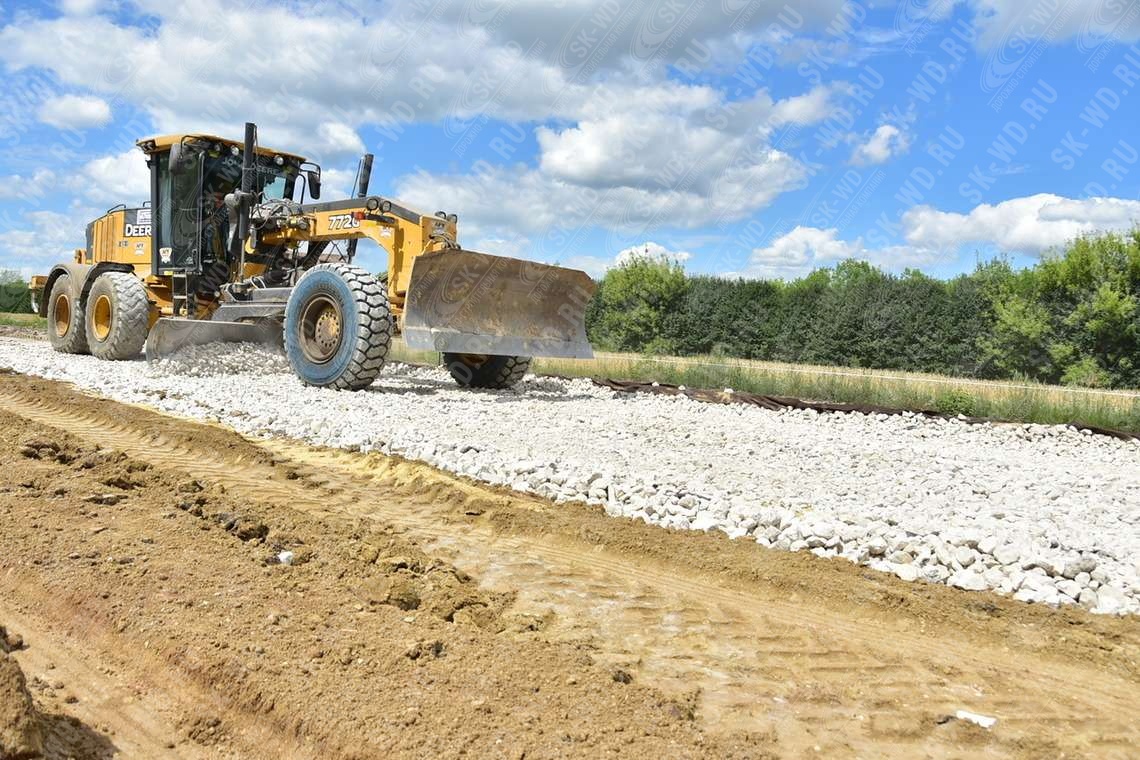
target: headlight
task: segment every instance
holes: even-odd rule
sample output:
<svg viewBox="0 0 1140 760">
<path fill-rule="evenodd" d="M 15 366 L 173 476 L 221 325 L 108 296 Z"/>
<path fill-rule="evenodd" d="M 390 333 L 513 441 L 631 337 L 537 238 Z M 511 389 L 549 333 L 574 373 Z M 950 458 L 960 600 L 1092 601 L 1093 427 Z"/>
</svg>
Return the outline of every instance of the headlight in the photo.
<svg viewBox="0 0 1140 760">
<path fill-rule="evenodd" d="M 365 206 L 368 211 L 376 211 L 380 206 L 380 201 L 375 197 L 368 197 L 365 202 Z"/>
<path fill-rule="evenodd" d="M 453 213 L 447 216 L 447 220 L 452 223 L 456 223 L 458 219 L 458 218 L 457 214 Z"/>
</svg>

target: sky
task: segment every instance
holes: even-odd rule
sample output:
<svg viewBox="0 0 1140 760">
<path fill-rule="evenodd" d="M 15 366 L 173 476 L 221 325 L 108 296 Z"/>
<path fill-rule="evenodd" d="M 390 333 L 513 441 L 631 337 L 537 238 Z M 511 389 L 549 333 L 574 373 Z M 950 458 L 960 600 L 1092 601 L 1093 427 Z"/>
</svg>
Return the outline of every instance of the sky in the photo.
<svg viewBox="0 0 1140 760">
<path fill-rule="evenodd" d="M 376 153 L 371 190 L 426 212 L 457 212 L 463 247 L 582 268 L 596 276 L 636 252 L 676 259 L 692 274 L 791 279 L 851 257 L 894 271 L 912 268 L 947 278 L 999 255 L 1026 266 L 1080 234 L 1132 228 L 1140 216 L 1140 0 L 561 0 L 256 1 L 73 0 L 0 2 L 0 267 L 38 274 L 82 245 L 86 223 L 117 203 L 139 204 L 148 197 L 147 171 L 135 140 L 155 134 L 205 132 L 240 138 L 244 121 L 258 122 L 260 143 L 306 155 L 324 168 L 324 200 L 349 193 L 361 152 Z M 360 262 L 379 270 L 384 251 L 361 245 Z"/>
</svg>

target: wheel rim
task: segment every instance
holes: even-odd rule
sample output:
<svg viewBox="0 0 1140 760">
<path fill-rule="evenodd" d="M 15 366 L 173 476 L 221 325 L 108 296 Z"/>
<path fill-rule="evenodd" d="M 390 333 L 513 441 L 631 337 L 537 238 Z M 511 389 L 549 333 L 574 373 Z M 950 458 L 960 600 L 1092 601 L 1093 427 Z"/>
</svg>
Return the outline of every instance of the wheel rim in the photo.
<svg viewBox="0 0 1140 760">
<path fill-rule="evenodd" d="M 71 313 L 70 300 L 66 294 L 62 293 L 56 296 L 54 304 L 54 326 L 55 332 L 58 337 L 64 337 L 70 328 Z"/>
<path fill-rule="evenodd" d="M 465 365 L 474 369 L 480 367 L 490 359 L 490 355 L 478 354 L 459 354 L 458 357 Z"/>
<path fill-rule="evenodd" d="M 317 296 L 307 304 L 302 314 L 300 343 L 303 353 L 308 360 L 318 364 L 325 364 L 335 356 L 341 346 L 343 321 L 339 304 L 332 298 L 325 296 Z"/>
<path fill-rule="evenodd" d="M 107 295 L 100 295 L 96 300 L 93 308 L 92 317 L 92 327 L 95 338 L 100 342 L 105 341 L 110 334 L 112 325 L 112 307 L 110 299 Z"/>
</svg>

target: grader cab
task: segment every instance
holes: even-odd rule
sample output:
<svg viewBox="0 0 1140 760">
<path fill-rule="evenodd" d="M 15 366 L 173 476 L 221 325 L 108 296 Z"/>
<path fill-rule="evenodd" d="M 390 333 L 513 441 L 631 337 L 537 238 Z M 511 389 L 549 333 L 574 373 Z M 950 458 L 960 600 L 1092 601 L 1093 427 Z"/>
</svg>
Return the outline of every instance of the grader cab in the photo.
<svg viewBox="0 0 1140 760">
<path fill-rule="evenodd" d="M 281 342 L 296 374 L 308 384 L 346 389 L 365 388 L 375 380 L 387 357 L 393 332 L 402 331 L 409 347 L 440 352 L 453 377 L 463 386 L 507 388 L 521 378 L 533 356 L 588 358 L 592 354 L 584 329 L 584 312 L 595 286 L 584 272 L 461 249 L 457 241 L 457 217 L 451 213 L 422 214 L 394 200 L 368 193 L 372 156 L 364 156 L 352 198 L 321 202 L 320 168 L 300 156 L 258 146 L 256 126 L 247 123 L 243 142 L 199 134 L 155 137 L 138 141 L 150 169 L 152 200 L 138 208 L 116 207 L 87 226 L 86 248 L 77 250 L 75 261 L 56 265 L 47 276 L 33 278 L 40 314 L 47 317 L 49 338 L 56 350 L 112 360 L 136 357 L 143 349 L 151 360 L 188 345 L 221 341 Z M 388 253 L 387 271 L 377 276 L 353 264 L 359 240 L 372 240 Z"/>
</svg>

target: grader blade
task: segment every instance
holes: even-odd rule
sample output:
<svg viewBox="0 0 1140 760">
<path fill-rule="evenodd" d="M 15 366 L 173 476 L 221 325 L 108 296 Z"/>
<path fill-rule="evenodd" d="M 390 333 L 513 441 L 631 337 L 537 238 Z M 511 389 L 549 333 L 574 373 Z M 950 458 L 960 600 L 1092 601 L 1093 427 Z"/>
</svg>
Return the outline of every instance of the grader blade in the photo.
<svg viewBox="0 0 1140 760">
<path fill-rule="evenodd" d="M 176 318 L 161 318 L 151 328 L 145 346 L 146 361 L 151 362 L 169 355 L 184 347 L 219 342 L 247 342 L 281 346 L 282 341 L 282 330 L 280 324 L 273 322 L 234 322 Z"/>
<path fill-rule="evenodd" d="M 404 331 L 406 344 L 413 349 L 470 354 L 572 358 L 593 358 L 585 327 L 585 310 L 597 286 L 585 272 L 511 258 L 456 249 L 424 254 L 414 260 L 406 301 Z"/>
</svg>

